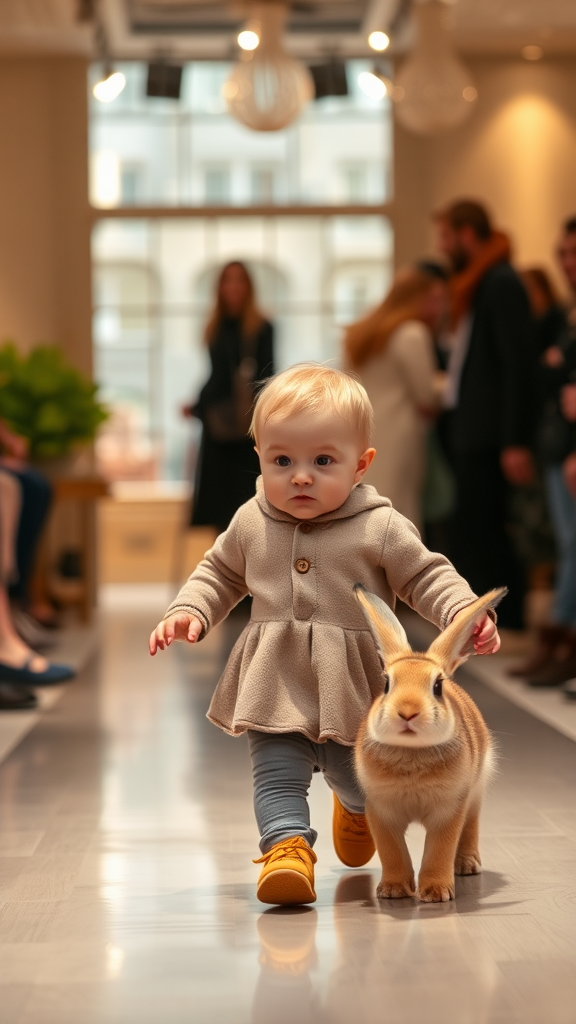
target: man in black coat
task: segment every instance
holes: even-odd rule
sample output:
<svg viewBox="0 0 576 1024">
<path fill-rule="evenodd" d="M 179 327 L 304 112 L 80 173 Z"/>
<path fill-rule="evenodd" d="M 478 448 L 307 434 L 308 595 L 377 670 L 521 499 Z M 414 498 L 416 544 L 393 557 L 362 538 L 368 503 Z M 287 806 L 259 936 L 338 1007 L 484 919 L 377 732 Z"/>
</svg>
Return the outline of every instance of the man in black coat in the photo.
<svg viewBox="0 0 576 1024">
<path fill-rule="evenodd" d="M 447 435 L 456 483 L 456 503 L 450 533 L 450 554 L 459 572 L 466 578 L 478 594 L 505 583 L 510 591 L 499 612 L 499 622 L 505 629 L 523 629 L 524 574 L 507 531 L 507 494 L 509 485 L 529 484 L 534 473 L 531 452 L 536 411 L 536 383 L 537 361 L 530 308 L 523 285 L 509 262 L 510 248 L 507 236 L 494 230 L 484 207 L 473 201 L 457 201 L 435 215 L 439 248 L 452 264 L 453 326 L 446 404 L 448 411 Z"/>
</svg>

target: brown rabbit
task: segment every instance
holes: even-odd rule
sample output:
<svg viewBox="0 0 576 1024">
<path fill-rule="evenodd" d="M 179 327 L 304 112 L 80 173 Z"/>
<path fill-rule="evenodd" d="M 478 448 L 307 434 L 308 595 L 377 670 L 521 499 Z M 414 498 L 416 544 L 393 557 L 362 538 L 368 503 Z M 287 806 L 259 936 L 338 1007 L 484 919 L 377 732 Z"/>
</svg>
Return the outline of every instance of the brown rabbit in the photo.
<svg viewBox="0 0 576 1024">
<path fill-rule="evenodd" d="M 366 815 L 382 864 L 382 878 L 376 893 L 380 899 L 416 895 L 414 872 L 404 835 L 410 822 L 419 821 L 426 829 L 425 847 L 418 882 L 418 899 L 427 902 L 447 901 L 455 896 L 454 874 L 474 874 L 480 871 L 478 821 L 484 787 L 493 765 L 493 750 L 489 731 L 474 701 L 450 677 L 472 650 L 470 645 L 475 622 L 480 614 L 495 606 L 507 591 L 504 587 L 476 600 L 432 644 L 426 654 L 412 652 L 405 631 L 389 607 L 382 600 L 358 585 L 355 590 L 384 656 L 385 669 L 384 694 L 376 699 L 359 732 L 356 745 L 356 769 L 366 796 Z"/>
</svg>

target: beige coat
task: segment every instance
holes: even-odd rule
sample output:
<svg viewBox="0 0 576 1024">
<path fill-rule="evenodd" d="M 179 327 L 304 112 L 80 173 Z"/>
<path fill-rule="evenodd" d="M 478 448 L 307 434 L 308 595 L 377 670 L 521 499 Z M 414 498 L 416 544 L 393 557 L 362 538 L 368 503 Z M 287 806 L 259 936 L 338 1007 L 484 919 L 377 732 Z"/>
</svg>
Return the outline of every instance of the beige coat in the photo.
<svg viewBox="0 0 576 1024">
<path fill-rule="evenodd" d="M 415 528 L 369 485 L 360 484 L 339 509 L 310 521 L 298 520 L 269 504 L 262 489 L 242 507 L 183 587 L 166 614 L 181 609 L 197 614 L 207 631 L 223 619 L 248 591 L 253 595 L 251 619 L 235 645 L 212 700 L 207 717 L 226 732 L 236 735 L 250 729 L 273 733 L 299 731 L 317 743 L 330 739 L 352 746 L 360 724 L 382 687 L 382 663 L 353 588 L 358 581 L 393 607 L 397 596 L 443 629 L 457 612 L 476 597 L 445 557 L 426 550 Z"/>
<path fill-rule="evenodd" d="M 366 482 L 372 484 L 379 493 L 388 496 L 395 508 L 418 526 L 422 519 L 422 494 L 425 474 L 427 422 L 420 409 L 434 409 L 439 404 L 435 388 L 435 367 L 431 334 L 427 327 L 419 321 L 407 321 L 399 326 L 391 335 L 383 352 L 361 367 L 360 375 L 374 409 L 375 424 L 373 441 L 378 453 L 366 476 Z"/>
</svg>

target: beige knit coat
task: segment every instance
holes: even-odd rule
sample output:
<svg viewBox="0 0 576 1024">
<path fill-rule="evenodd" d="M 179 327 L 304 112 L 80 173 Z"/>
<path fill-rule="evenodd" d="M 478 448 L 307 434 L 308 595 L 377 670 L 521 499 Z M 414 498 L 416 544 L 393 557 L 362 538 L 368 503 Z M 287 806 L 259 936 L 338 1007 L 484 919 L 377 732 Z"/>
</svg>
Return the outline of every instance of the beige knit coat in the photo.
<svg viewBox="0 0 576 1024">
<path fill-rule="evenodd" d="M 352 587 L 359 582 L 394 608 L 396 596 L 443 629 L 459 610 L 475 600 L 475 595 L 445 557 L 426 550 L 415 528 L 369 485 L 360 484 L 340 508 L 310 521 L 298 520 L 269 504 L 262 489 L 238 511 L 227 530 L 218 537 L 165 614 L 181 609 L 198 615 L 207 631 L 221 621 L 247 592 L 253 595 L 251 619 L 238 640 L 218 684 L 208 712 L 208 719 L 233 736 L 251 729 L 272 733 L 299 732 L 318 743 L 330 739 L 353 746 L 361 721 L 382 689 L 382 661 Z"/>
</svg>

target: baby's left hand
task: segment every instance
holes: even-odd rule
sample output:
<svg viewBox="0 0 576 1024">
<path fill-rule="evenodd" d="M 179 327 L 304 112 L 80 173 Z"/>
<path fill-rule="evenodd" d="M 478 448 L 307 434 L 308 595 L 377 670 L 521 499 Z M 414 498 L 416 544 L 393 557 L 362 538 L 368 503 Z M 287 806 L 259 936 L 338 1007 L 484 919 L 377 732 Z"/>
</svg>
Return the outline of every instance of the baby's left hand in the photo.
<svg viewBox="0 0 576 1024">
<path fill-rule="evenodd" d="M 475 654 L 479 655 L 494 654 L 499 650 L 501 643 L 496 624 L 488 614 L 484 614 L 475 627 L 472 636 L 472 640 Z"/>
</svg>

